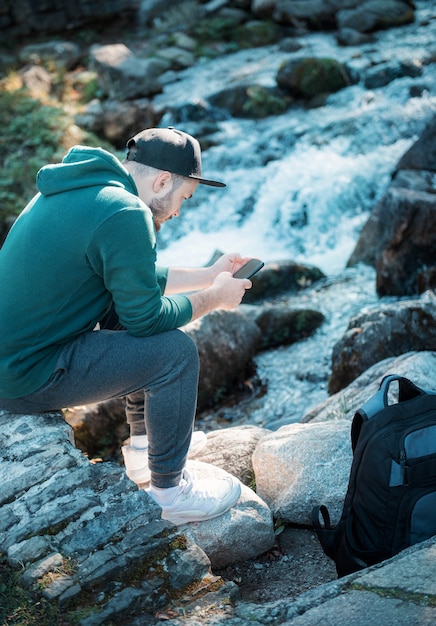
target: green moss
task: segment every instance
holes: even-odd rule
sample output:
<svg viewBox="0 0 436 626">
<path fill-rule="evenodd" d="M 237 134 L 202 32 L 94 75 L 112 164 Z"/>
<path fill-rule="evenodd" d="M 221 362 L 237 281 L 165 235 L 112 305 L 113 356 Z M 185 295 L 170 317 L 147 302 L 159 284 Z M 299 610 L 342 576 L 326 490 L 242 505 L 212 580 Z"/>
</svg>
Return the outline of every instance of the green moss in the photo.
<svg viewBox="0 0 436 626">
<path fill-rule="evenodd" d="M 247 90 L 247 99 L 243 106 L 243 113 L 249 117 L 260 119 L 268 116 L 281 114 L 289 107 L 289 102 L 283 97 L 278 96 L 271 90 L 260 85 L 252 85 Z"/>
<path fill-rule="evenodd" d="M 348 77 L 343 66 L 336 60 L 328 58 L 307 58 L 302 61 L 298 71 L 298 86 L 300 91 L 307 97 L 312 97 L 321 93 L 333 93 L 346 86 L 351 82 Z"/>
<path fill-rule="evenodd" d="M 436 596 L 431 594 L 426 594 L 415 592 L 409 592 L 399 588 L 388 588 L 367 586 L 360 583 L 352 583 L 349 587 L 349 589 L 360 591 L 366 591 L 374 593 L 381 597 L 388 598 L 398 599 L 406 602 L 410 602 L 419 605 L 436 607 Z"/>
</svg>

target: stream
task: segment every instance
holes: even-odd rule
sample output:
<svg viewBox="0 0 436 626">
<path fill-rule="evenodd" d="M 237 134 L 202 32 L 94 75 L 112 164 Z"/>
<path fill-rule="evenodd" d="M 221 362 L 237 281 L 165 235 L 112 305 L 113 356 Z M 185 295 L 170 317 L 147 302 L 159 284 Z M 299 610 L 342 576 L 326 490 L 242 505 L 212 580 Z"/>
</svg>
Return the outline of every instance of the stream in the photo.
<svg viewBox="0 0 436 626">
<path fill-rule="evenodd" d="M 375 292 L 375 271 L 370 267 L 346 268 L 346 264 L 372 208 L 385 193 L 400 158 L 418 138 L 426 123 L 436 111 L 436 2 L 417 0 L 414 24 L 374 33 L 371 41 L 361 46 L 339 46 L 333 33 L 311 33 L 298 38 L 302 48 L 292 53 L 281 51 L 279 44 L 262 48 L 246 50 L 202 62 L 178 75 L 178 82 L 168 83 L 155 102 L 171 102 L 176 106 L 198 102 L 226 86 L 250 83 L 274 86 L 278 68 L 284 59 L 302 56 L 332 57 L 346 64 L 362 78 L 358 83 L 329 96 L 321 106 L 310 108 L 295 103 L 284 114 L 259 120 L 227 118 L 219 122 L 213 146 L 203 153 L 203 172 L 206 177 L 225 181 L 228 185 L 223 191 L 200 186 L 192 200 L 184 204 L 181 219 L 167 223 L 159 235 L 158 262 L 163 265 L 193 266 L 206 264 L 216 249 L 226 252 L 238 251 L 244 256 L 255 256 L 267 262 L 288 259 L 319 267 L 327 277 L 325 281 L 296 295 L 281 297 L 293 308 L 316 308 L 325 315 L 325 322 L 313 336 L 295 344 L 259 354 L 255 359 L 257 375 L 266 391 L 204 417 L 204 422 L 224 426 L 251 424 L 275 430 L 284 424 L 299 421 L 305 412 L 326 398 L 332 347 L 345 331 L 350 317 L 381 302 Z M 369 91 L 362 81 L 366 71 L 378 62 L 411 61 L 422 66 L 421 76 L 399 78 L 382 87 Z M 196 123 L 187 121 L 182 129 L 196 135 Z M 177 125 L 168 113 L 160 125 Z"/>
</svg>

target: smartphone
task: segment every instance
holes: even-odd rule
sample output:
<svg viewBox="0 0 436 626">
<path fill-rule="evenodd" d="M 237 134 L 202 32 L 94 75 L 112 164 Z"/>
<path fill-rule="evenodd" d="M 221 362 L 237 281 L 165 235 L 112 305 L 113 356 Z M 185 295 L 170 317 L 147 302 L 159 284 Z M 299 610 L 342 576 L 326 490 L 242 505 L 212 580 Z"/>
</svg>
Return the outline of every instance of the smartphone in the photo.
<svg viewBox="0 0 436 626">
<path fill-rule="evenodd" d="M 258 259 L 252 259 L 249 261 L 233 274 L 233 278 L 247 278 L 249 279 L 261 269 L 264 265 L 264 263 Z"/>
</svg>

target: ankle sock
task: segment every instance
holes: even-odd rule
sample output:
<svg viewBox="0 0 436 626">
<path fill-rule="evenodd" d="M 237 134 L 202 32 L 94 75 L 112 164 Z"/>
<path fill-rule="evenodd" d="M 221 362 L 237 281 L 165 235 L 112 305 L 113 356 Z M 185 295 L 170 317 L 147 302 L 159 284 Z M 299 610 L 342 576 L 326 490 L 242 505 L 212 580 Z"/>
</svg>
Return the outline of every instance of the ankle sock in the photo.
<svg viewBox="0 0 436 626">
<path fill-rule="evenodd" d="M 135 435 L 137 436 L 131 436 L 130 439 L 130 445 L 135 448 L 140 449 L 144 449 L 148 447 L 148 436 L 146 435 L 139 435 L 141 436 Z"/>
</svg>

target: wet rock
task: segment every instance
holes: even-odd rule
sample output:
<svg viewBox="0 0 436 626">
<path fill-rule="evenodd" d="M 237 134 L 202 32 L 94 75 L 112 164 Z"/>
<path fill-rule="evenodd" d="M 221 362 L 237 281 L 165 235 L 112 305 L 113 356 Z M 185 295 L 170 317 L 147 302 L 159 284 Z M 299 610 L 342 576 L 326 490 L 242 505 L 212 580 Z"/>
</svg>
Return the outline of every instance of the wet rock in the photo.
<svg viewBox="0 0 436 626">
<path fill-rule="evenodd" d="M 252 286 L 244 295 L 243 302 L 247 304 L 288 292 L 296 292 L 326 277 L 318 267 L 297 263 L 293 261 L 284 260 L 267 263 L 252 279 Z"/>
<path fill-rule="evenodd" d="M 338 32 L 336 36 L 337 40 L 340 45 L 347 46 L 358 46 L 366 43 L 371 40 L 371 35 L 365 34 L 367 33 L 362 33 L 357 30 L 353 28 L 348 27 L 346 28 L 341 28 Z"/>
<path fill-rule="evenodd" d="M 279 115 L 287 109 L 290 103 L 290 98 L 286 93 L 278 89 L 255 84 L 249 85 L 238 85 L 231 87 L 227 87 L 219 92 L 210 96 L 208 100 L 211 105 L 221 110 L 225 110 L 231 115 L 235 117 L 242 117 L 258 119 L 272 115 Z"/>
<path fill-rule="evenodd" d="M 261 340 L 260 347 L 263 349 L 291 344 L 303 339 L 313 334 L 322 324 L 325 318 L 321 312 L 310 309 L 301 309 L 293 310 L 283 306 L 272 306 L 264 308 L 262 312 L 254 319 L 261 330 Z"/>
<path fill-rule="evenodd" d="M 279 87 L 290 92 L 291 94 L 301 98 L 312 98 L 320 94 L 337 92 L 339 90 L 352 84 L 353 80 L 346 66 L 334 59 L 326 58 L 306 57 L 299 59 L 292 59 L 284 63 L 280 68 L 276 76 L 276 80 Z"/>
<path fill-rule="evenodd" d="M 411 351 L 428 350 L 436 350 L 436 299 L 434 293 L 428 292 L 420 299 L 390 303 L 370 311 L 365 311 L 350 320 L 346 333 L 334 346 L 332 354 L 332 370 L 328 387 L 330 395 L 344 388 L 373 365 L 389 357 L 398 356 Z"/>
<path fill-rule="evenodd" d="M 396 169 L 396 174 L 403 170 L 421 170 L 425 171 L 436 172 L 436 116 L 432 116 L 418 139 L 401 158 Z M 436 185 L 433 185 L 433 192 L 436 193 Z"/>
<path fill-rule="evenodd" d="M 322 0 L 297 0 L 285 1 L 281 0 L 276 2 L 272 13 L 273 19 L 281 23 L 292 24 L 303 22 L 315 29 L 325 28 L 329 29 L 335 26 L 335 15 L 337 8 L 334 3 L 326 2 Z"/>
<path fill-rule="evenodd" d="M 377 205 L 362 230 L 354 251 L 348 262 L 349 266 L 362 262 L 375 266 L 377 271 L 376 286 L 377 292 L 380 296 L 391 295 L 401 296 L 418 294 L 422 289 L 421 284 L 428 288 L 433 286 L 433 281 L 429 278 L 435 269 L 435 243 L 434 234 L 436 226 L 436 195 L 397 187 L 391 187 Z"/>
<path fill-rule="evenodd" d="M 435 243 L 433 234 L 436 215 L 436 118 L 432 117 L 418 140 L 401 159 L 393 176 L 392 184 L 373 210 L 362 230 L 356 245 L 347 263 L 349 267 L 356 265 L 361 262 L 376 267 L 377 271 L 376 286 L 379 295 L 414 295 L 436 286 L 436 265 L 434 259 Z"/>
<path fill-rule="evenodd" d="M 410 0 L 367 0 L 363 2 L 354 2 L 354 6 L 340 10 L 336 13 L 336 21 L 339 28 L 351 27 L 361 32 L 367 32 L 385 28 L 400 26 L 412 22 L 414 18 L 414 3 Z"/>
<path fill-rule="evenodd" d="M 415 77 L 422 75 L 422 68 L 421 64 L 412 60 L 410 61 L 393 61 L 382 63 L 368 69 L 364 78 L 364 84 L 367 89 L 374 89 L 382 87 L 399 78 L 407 76 L 416 78 Z"/>
</svg>

